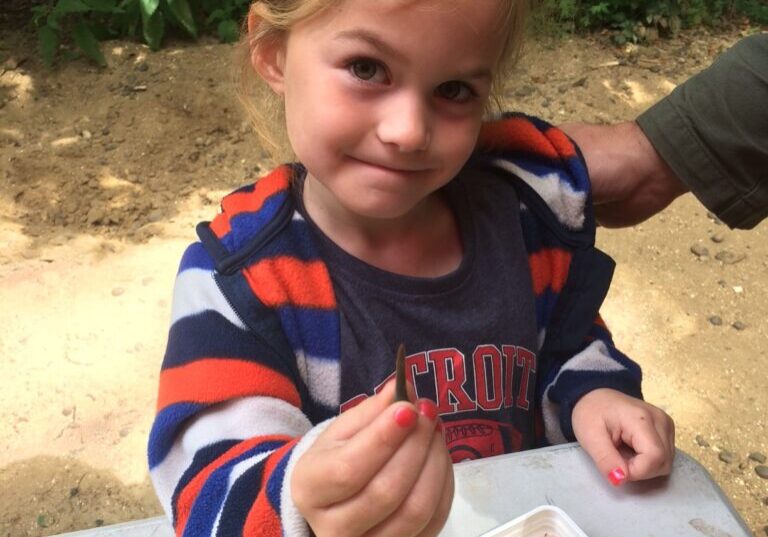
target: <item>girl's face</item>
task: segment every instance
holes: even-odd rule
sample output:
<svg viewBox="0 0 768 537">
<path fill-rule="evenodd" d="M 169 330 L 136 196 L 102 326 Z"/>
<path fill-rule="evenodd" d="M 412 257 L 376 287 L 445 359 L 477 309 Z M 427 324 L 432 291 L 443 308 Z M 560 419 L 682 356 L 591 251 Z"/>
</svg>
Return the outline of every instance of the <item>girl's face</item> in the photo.
<svg viewBox="0 0 768 537">
<path fill-rule="evenodd" d="M 318 198 L 313 203 L 341 218 L 390 219 L 405 216 L 430 194 L 451 180 L 466 162 L 474 148 L 504 40 L 498 24 L 501 0 L 346 0 L 315 17 L 294 25 L 270 68 L 258 70 L 284 99 L 289 139 L 298 158 L 308 170 L 307 186 Z"/>
</svg>

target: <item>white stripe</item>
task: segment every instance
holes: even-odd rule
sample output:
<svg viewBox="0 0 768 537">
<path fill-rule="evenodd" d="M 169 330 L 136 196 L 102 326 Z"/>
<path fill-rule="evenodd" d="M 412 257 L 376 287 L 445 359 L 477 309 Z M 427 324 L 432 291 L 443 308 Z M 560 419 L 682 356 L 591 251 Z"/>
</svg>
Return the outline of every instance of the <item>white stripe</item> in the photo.
<svg viewBox="0 0 768 537">
<path fill-rule="evenodd" d="M 292 451 L 290 458 L 287 464 L 281 494 L 281 524 L 284 537 L 309 537 L 310 535 L 308 524 L 301 515 L 293 502 L 290 484 L 293 470 L 298 459 L 312 446 L 316 439 L 336 418 L 332 418 L 317 425 L 299 441 Z"/>
<path fill-rule="evenodd" d="M 493 164 L 521 178 L 546 202 L 562 224 L 572 229 L 581 229 L 584 223 L 584 211 L 586 200 L 586 193 L 576 191 L 566 182 L 561 180 L 558 174 L 554 172 L 540 176 L 529 171 L 508 160 L 496 159 Z"/>
<path fill-rule="evenodd" d="M 229 474 L 226 494 L 217 514 L 217 516 L 212 529 L 211 535 L 217 535 L 221 517 L 229 495 L 235 483 L 244 473 L 270 455 L 275 451 L 270 449 L 270 451 L 253 456 L 238 463 L 232 467 Z"/>
<path fill-rule="evenodd" d="M 340 403 L 340 366 L 337 360 L 320 358 L 305 354 L 302 349 L 295 352 L 300 375 L 306 386 L 312 399 L 328 407 L 336 409 Z"/>
<path fill-rule="evenodd" d="M 210 310 L 218 312 L 230 322 L 239 328 L 245 330 L 246 328 L 233 309 L 229 304 L 216 283 L 210 270 L 195 268 L 190 268 L 179 273 L 176 279 L 173 298 L 172 313 L 172 324 L 180 319 Z"/>
<path fill-rule="evenodd" d="M 545 434 L 550 443 L 556 444 L 568 442 L 560 426 L 559 415 L 560 405 L 552 401 L 549 397 L 549 392 L 552 386 L 556 385 L 560 376 L 566 371 L 618 372 L 627 369 L 611 357 L 604 341 L 596 340 L 579 353 L 566 362 L 561 368 L 552 382 L 545 390 L 542 403 L 542 412 L 545 428 Z"/>
<path fill-rule="evenodd" d="M 195 453 L 202 448 L 222 440 L 243 440 L 256 436 L 271 434 L 286 435 L 294 437 L 300 436 L 311 429 L 311 424 L 305 415 L 297 408 L 282 400 L 266 397 L 249 397 L 234 400 L 220 405 L 216 405 L 200 413 L 176 439 L 170 451 L 164 460 L 152 470 L 151 475 L 157 494 L 166 513 L 171 516 L 171 501 L 173 492 L 185 470 L 191 465 Z"/>
</svg>

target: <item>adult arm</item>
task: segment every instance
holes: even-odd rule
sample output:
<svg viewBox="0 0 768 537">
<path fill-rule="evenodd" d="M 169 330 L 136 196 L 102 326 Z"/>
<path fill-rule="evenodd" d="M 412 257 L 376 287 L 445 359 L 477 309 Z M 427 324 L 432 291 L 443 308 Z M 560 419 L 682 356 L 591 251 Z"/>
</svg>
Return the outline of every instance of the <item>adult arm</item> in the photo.
<svg viewBox="0 0 768 537">
<path fill-rule="evenodd" d="M 768 214 L 768 34 L 762 33 L 743 39 L 722 55 L 711 66 L 679 86 L 668 96 L 639 116 L 637 121 L 609 126 L 573 124 L 562 127 L 582 149 L 590 171 L 598 217 L 602 224 L 615 227 L 634 224 L 651 216 L 689 189 L 707 207 L 731 227 L 752 228 Z"/>
</svg>

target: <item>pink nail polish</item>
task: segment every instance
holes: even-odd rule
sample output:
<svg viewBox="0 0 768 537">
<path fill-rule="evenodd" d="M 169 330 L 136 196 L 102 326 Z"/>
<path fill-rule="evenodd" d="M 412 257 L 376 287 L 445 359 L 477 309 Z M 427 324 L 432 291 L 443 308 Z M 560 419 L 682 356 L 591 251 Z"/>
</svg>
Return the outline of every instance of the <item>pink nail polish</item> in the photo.
<svg viewBox="0 0 768 537">
<path fill-rule="evenodd" d="M 619 486 L 627 478 L 624 472 L 621 468 L 617 468 L 613 470 L 608 474 L 608 479 L 613 486 Z"/>
<path fill-rule="evenodd" d="M 415 422 L 417 418 L 417 414 L 413 408 L 409 406 L 402 406 L 394 411 L 394 419 L 398 425 L 404 428 L 410 428 Z"/>
<path fill-rule="evenodd" d="M 416 405 L 418 410 L 420 414 L 426 417 L 431 420 L 435 420 L 438 414 L 436 404 L 430 400 L 426 399 L 420 399 Z"/>
</svg>

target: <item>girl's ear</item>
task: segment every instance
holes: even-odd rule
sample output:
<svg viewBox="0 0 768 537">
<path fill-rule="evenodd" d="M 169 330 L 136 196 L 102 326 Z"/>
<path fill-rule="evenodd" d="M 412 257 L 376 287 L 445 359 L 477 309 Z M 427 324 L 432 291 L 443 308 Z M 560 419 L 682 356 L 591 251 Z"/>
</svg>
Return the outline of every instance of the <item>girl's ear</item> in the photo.
<svg viewBox="0 0 768 537">
<path fill-rule="evenodd" d="M 277 94 L 282 96 L 284 91 L 284 76 L 283 72 L 284 58 L 284 45 L 282 39 L 263 39 L 259 44 L 249 41 L 250 53 L 249 51 L 251 65 L 259 75 Z M 258 26 L 259 20 L 258 16 L 251 11 L 247 18 L 249 35 L 252 35 Z"/>
</svg>

